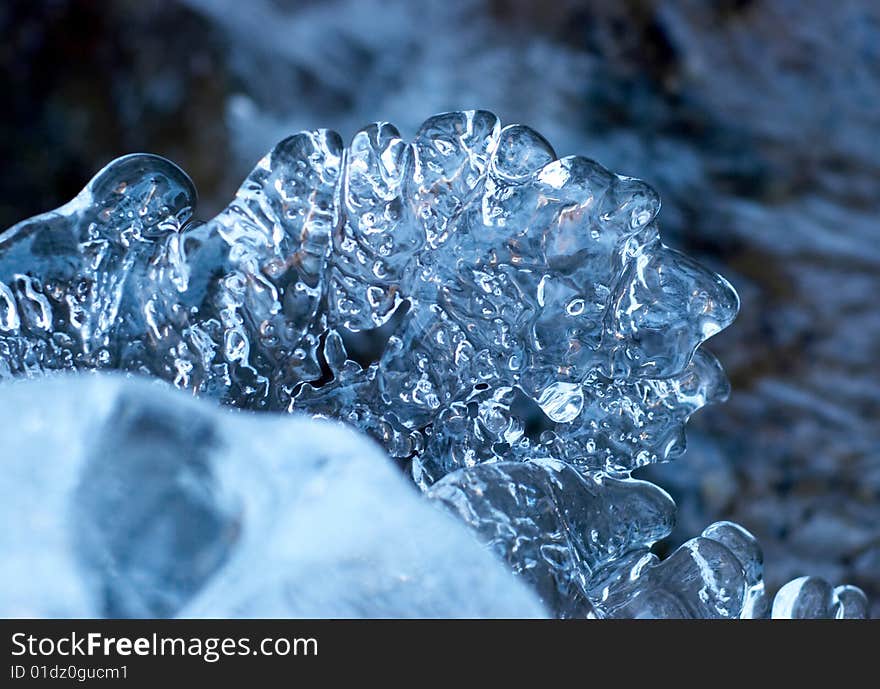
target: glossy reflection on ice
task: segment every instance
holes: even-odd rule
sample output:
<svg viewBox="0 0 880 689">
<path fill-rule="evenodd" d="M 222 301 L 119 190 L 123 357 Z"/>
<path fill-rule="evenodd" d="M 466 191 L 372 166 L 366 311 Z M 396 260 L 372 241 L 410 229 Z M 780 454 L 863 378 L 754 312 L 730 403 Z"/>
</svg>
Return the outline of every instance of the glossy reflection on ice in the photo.
<svg viewBox="0 0 880 689">
<path fill-rule="evenodd" d="M 643 481 L 585 477 L 570 466 L 553 460 L 483 464 L 451 473 L 429 488 L 428 495 L 444 504 L 467 523 L 519 574 L 531 583 L 550 610 L 560 617 L 584 617 L 594 613 L 588 594 L 588 585 L 595 571 L 634 549 L 647 548 L 670 533 L 674 522 L 675 506 L 671 498 L 658 487 Z"/>
<path fill-rule="evenodd" d="M 729 387 L 719 362 L 701 344 L 735 319 L 739 299 L 729 282 L 661 242 L 657 222 L 661 202 L 652 187 L 579 156 L 559 157 L 540 134 L 523 125 L 505 126 L 487 111 L 461 111 L 432 116 L 409 143 L 389 123 L 375 123 L 356 133 L 348 146 L 328 129 L 302 132 L 283 140 L 257 164 L 227 208 L 205 222 L 196 221 L 196 192 L 187 175 L 168 160 L 141 153 L 108 164 L 69 204 L 0 233 L 0 379 L 38 376 L 51 370 L 117 370 L 157 377 L 189 392 L 244 409 L 291 411 L 342 419 L 376 438 L 391 456 L 407 464 L 417 485 L 464 520 L 561 617 L 761 617 L 767 615 L 759 548 L 749 533 L 734 524 L 717 523 L 660 562 L 649 550 L 672 526 L 674 504 L 658 487 L 628 478 L 633 469 L 681 454 L 686 421 L 700 407 L 726 399 Z M 233 555 L 226 537 L 235 527 L 223 510 L 207 511 L 193 493 L 174 500 L 162 486 L 202 479 L 210 463 L 201 453 L 210 444 L 198 423 L 178 444 L 192 446 L 185 462 L 167 452 L 149 460 L 137 446 L 139 419 L 125 416 L 99 440 L 130 454 L 126 465 L 95 457 L 89 470 L 120 486 L 132 486 L 150 463 L 154 477 L 132 502 L 119 492 L 81 489 L 82 557 L 114 569 L 104 605 L 108 614 L 173 614 Z M 773 603 L 773 616 L 858 617 L 866 608 L 859 590 L 810 580 L 786 586 Z M 214 611 L 243 590 L 220 588 L 196 612 Z M 167 546 L 173 521 L 185 522 L 186 553 Z M 157 509 L 165 516 L 136 544 L 127 539 Z M 268 611 L 245 602 L 229 611 Z M 348 608 L 338 600 L 312 613 Z"/>
<path fill-rule="evenodd" d="M 453 416 L 488 389 L 495 408 L 490 424 L 459 424 L 470 462 L 536 456 L 563 459 L 584 468 L 619 472 L 671 457 L 682 449 L 684 423 L 693 411 L 726 395 L 723 373 L 697 346 L 734 319 L 738 297 L 726 281 L 660 243 L 656 222 L 659 196 L 642 181 L 615 175 L 591 160 L 575 156 L 559 159 L 543 137 L 522 124 L 503 127 L 491 112 L 469 111 L 433 116 L 409 143 L 387 122 L 364 127 L 345 148 L 339 136 L 325 129 L 299 133 L 278 144 L 255 168 L 227 208 L 206 223 L 195 222 L 196 193 L 190 180 L 174 164 L 152 155 L 131 155 L 109 164 L 69 205 L 23 222 L 0 235 L 0 376 L 33 375 L 52 369 L 116 369 L 149 374 L 239 407 L 311 411 L 349 419 L 381 441 L 392 455 L 433 465 L 420 476 L 431 482 L 456 465 L 424 453 L 430 434 L 444 432 L 439 418 Z M 374 365 L 364 369 L 349 359 L 343 342 L 358 332 L 378 329 L 396 318 Z M 507 406 L 509 389 L 535 403 L 551 432 L 541 439 L 512 431 L 534 420 Z M 560 433 L 571 441 L 564 452 L 554 440 Z"/>
<path fill-rule="evenodd" d="M 865 619 L 868 615 L 868 601 L 863 592 L 856 587 L 848 585 L 834 587 L 822 578 L 811 576 L 803 576 L 787 583 L 778 591 L 773 601 L 772 614 L 773 619 Z"/>
</svg>

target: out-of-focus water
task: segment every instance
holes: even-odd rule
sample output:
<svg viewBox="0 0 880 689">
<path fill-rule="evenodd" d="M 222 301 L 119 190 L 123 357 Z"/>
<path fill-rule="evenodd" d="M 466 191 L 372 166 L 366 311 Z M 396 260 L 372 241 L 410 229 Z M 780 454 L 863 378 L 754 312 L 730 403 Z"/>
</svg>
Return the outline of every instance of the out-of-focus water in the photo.
<svg viewBox="0 0 880 689">
<path fill-rule="evenodd" d="M 7 3 L 0 12 L 4 38 L 0 59 L 8 102 L 0 119 L 0 222 L 3 227 L 65 201 L 106 161 L 142 149 L 171 157 L 194 176 L 206 216 L 226 204 L 239 180 L 276 141 L 303 127 L 331 127 L 347 138 L 366 121 L 393 120 L 408 138 L 428 115 L 444 110 L 477 107 L 493 110 L 506 122 L 525 122 L 545 134 L 560 154 L 586 154 L 614 170 L 643 178 L 657 188 L 665 204 L 660 216 L 664 238 L 730 277 L 743 299 L 739 320 L 709 345 L 730 374 L 734 392 L 727 404 L 703 411 L 690 424 L 691 449 L 684 458 L 649 471 L 680 502 L 679 541 L 720 517 L 738 520 L 759 537 L 765 549 L 769 589 L 807 572 L 863 586 L 880 601 L 880 286 L 880 7 L 868 0 L 829 3 L 787 0 L 644 2 L 559 2 L 550 10 L 524 0 L 408 3 L 402 0 L 335 0 L 328 2 L 189 0 L 179 3 L 122 1 L 100 9 L 89 2 Z"/>
</svg>

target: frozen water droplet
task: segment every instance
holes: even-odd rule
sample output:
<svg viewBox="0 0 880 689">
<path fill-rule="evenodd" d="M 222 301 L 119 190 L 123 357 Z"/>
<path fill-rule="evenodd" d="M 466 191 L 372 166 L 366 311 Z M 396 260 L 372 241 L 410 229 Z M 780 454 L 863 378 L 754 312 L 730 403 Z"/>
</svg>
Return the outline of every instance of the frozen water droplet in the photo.
<svg viewBox="0 0 880 689">
<path fill-rule="evenodd" d="M 553 421 L 559 423 L 566 423 L 571 421 L 581 413 L 584 402 L 583 390 L 579 384 L 557 382 L 547 387 L 540 395 L 538 403 L 547 416 Z"/>
<path fill-rule="evenodd" d="M 772 618 L 777 619 L 826 619 L 834 616 L 834 592 L 830 584 L 818 577 L 804 576 L 791 581 L 786 584 L 779 590 L 774 598 L 772 606 Z"/>
</svg>

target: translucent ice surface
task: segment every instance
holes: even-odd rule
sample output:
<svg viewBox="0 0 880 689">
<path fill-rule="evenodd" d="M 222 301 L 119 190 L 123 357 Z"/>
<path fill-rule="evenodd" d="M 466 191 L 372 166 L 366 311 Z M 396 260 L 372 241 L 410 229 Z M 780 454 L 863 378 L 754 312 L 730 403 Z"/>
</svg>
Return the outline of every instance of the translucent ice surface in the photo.
<svg viewBox="0 0 880 689">
<path fill-rule="evenodd" d="M 864 593 L 857 587 L 846 585 L 833 587 L 821 577 L 805 576 L 793 580 L 784 585 L 777 593 L 773 601 L 772 614 L 773 619 L 865 619 L 868 615 L 868 601 Z"/>
<path fill-rule="evenodd" d="M 172 163 L 152 155 L 131 155 L 109 164 L 65 207 L 23 222 L 0 235 L 0 376 L 33 375 L 52 369 L 117 369 L 148 374 L 243 408 L 311 411 L 347 419 L 379 439 L 394 457 L 412 459 L 421 484 L 428 485 L 452 469 L 491 459 L 545 457 L 562 459 L 584 469 L 620 473 L 682 452 L 684 423 L 695 409 L 726 397 L 726 382 L 717 361 L 698 345 L 734 320 L 738 299 L 728 282 L 661 243 L 655 220 L 660 205 L 658 195 L 643 182 L 613 174 L 591 160 L 576 156 L 559 159 L 542 136 L 522 125 L 503 126 L 491 112 L 469 111 L 439 115 L 425 122 L 412 142 L 405 142 L 391 124 L 379 123 L 360 130 L 346 148 L 337 134 L 324 130 L 299 133 L 280 143 L 257 165 L 229 206 L 206 224 L 193 220 L 197 195 L 188 177 Z M 346 340 L 388 326 L 370 361 L 355 363 L 346 352 Z M 537 417 L 546 427 L 543 435 L 531 438 L 523 429 Z M 455 428 L 456 452 L 445 452 L 447 428 Z M 532 406 L 510 408 L 518 395 Z"/>
<path fill-rule="evenodd" d="M 514 570 L 533 584 L 547 606 L 559 617 L 584 617 L 594 613 L 588 594 L 588 585 L 594 573 L 632 550 L 647 548 L 670 533 L 674 520 L 674 504 L 668 495 L 652 484 L 640 481 L 585 477 L 567 464 L 551 460 L 483 464 L 449 474 L 429 489 L 428 494 L 453 510 L 481 536 Z"/>
<path fill-rule="evenodd" d="M 157 616 L 282 617 L 541 616 L 545 611 L 525 586 L 476 543 L 464 527 L 422 497 L 373 443 L 340 424 L 317 420 L 236 414 L 153 383 L 114 376 L 54 376 L 43 381 L 0 386 L 0 418 L 4 419 L 0 476 L 3 569 L 0 616 L 152 617 Z"/>
<path fill-rule="evenodd" d="M 33 385 L 4 381 L 0 401 L 4 445 L 2 489 L 14 528 L 2 542 L 13 572 L 3 608 L 8 614 L 146 616 L 503 616 L 749 618 L 769 615 L 760 546 L 744 528 L 720 521 L 661 560 L 651 549 L 672 530 L 675 506 L 663 489 L 629 477 L 632 470 L 682 453 L 689 415 L 729 394 L 724 372 L 702 343 L 734 321 L 738 296 L 726 280 L 661 242 L 657 222 L 660 200 L 648 185 L 578 156 L 558 158 L 543 136 L 523 125 L 504 126 L 488 111 L 463 111 L 434 116 L 407 143 L 388 122 L 366 126 L 346 145 L 328 130 L 303 131 L 280 142 L 251 172 L 228 207 L 206 223 L 195 220 L 196 192 L 187 175 L 168 160 L 141 153 L 108 164 L 69 204 L 0 233 L 0 380 L 37 377 L 54 370 L 117 370 L 159 378 L 176 388 L 246 410 L 297 412 L 340 419 L 370 435 L 409 472 L 425 499 L 370 445 L 340 427 L 298 419 L 233 416 L 141 382 L 69 377 Z M 861 617 L 867 608 L 860 590 L 807 577 L 785 586 L 772 603 L 773 617 Z M 52 582 L 26 576 L 37 568 L 54 574 Z"/>
<path fill-rule="evenodd" d="M 728 618 L 764 616 L 760 549 L 750 534 L 737 525 L 721 523 L 710 526 L 701 537 L 689 541 L 662 562 L 649 551 L 652 545 L 669 534 L 674 521 L 674 502 L 659 488 L 644 481 L 586 477 L 562 462 L 539 460 L 485 464 L 452 472 L 430 488 L 427 493 L 447 506 L 467 523 L 536 590 L 547 607 L 559 617 L 621 617 Z"/>
</svg>

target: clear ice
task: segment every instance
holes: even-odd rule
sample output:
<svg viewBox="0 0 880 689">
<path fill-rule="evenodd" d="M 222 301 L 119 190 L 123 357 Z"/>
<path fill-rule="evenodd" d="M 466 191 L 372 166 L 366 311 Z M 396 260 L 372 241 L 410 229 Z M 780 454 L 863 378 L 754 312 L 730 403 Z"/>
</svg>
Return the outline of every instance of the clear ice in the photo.
<svg viewBox="0 0 880 689">
<path fill-rule="evenodd" d="M 748 532 L 733 524 L 719 522 L 660 562 L 650 549 L 671 531 L 675 505 L 660 488 L 628 477 L 636 467 L 668 460 L 684 451 L 684 425 L 695 410 L 726 398 L 729 387 L 719 363 L 701 344 L 734 321 L 739 306 L 737 294 L 726 280 L 661 242 L 658 229 L 659 196 L 645 182 L 611 173 L 593 160 L 577 156 L 558 158 L 548 142 L 527 126 L 502 126 L 491 112 L 469 111 L 441 114 L 426 121 L 409 144 L 388 122 L 368 125 L 345 147 L 336 132 L 304 131 L 281 142 L 254 168 L 228 207 L 208 222 L 195 221 L 196 191 L 186 174 L 167 160 L 143 153 L 120 158 L 103 169 L 71 203 L 0 233 L 0 378 L 33 377 L 51 370 L 119 370 L 163 379 L 176 387 L 241 408 L 298 412 L 341 419 L 368 433 L 405 466 L 421 489 L 465 521 L 509 567 L 530 583 L 550 613 L 564 617 L 657 617 L 863 616 L 865 607 L 851 587 L 838 587 L 816 604 L 815 583 L 786 585 L 771 607 L 762 588 L 760 548 Z"/>
</svg>

